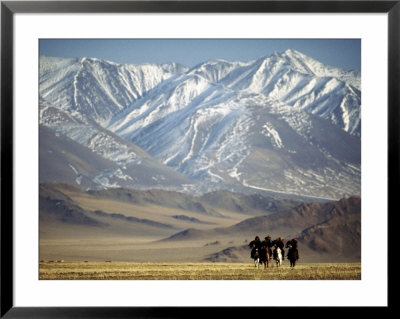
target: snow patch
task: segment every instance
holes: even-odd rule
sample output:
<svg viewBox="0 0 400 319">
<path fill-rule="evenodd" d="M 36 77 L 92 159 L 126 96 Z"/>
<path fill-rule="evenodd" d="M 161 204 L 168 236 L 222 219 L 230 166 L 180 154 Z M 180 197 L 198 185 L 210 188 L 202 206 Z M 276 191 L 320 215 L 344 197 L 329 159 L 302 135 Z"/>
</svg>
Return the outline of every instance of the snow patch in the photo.
<svg viewBox="0 0 400 319">
<path fill-rule="evenodd" d="M 79 173 L 75 167 L 71 164 L 69 164 L 69 167 L 73 170 L 76 175 L 80 174 Z"/>
<path fill-rule="evenodd" d="M 271 141 L 274 147 L 277 148 L 282 149 L 284 146 L 277 130 L 275 130 L 271 124 L 267 122 L 265 125 L 263 125 L 264 130 L 262 130 L 262 134 L 263 134 L 268 137 L 271 138 Z"/>
</svg>

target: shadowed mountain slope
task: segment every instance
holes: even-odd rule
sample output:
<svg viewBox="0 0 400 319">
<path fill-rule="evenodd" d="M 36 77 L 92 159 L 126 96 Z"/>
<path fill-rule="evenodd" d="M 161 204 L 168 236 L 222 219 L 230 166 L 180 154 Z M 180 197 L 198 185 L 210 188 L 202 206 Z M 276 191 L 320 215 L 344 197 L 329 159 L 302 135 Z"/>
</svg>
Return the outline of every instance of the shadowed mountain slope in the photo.
<svg viewBox="0 0 400 319">
<path fill-rule="evenodd" d="M 338 201 L 321 204 L 314 203 L 302 204 L 295 208 L 281 213 L 264 216 L 260 216 L 247 219 L 231 227 L 200 231 L 195 229 L 188 229 L 169 237 L 165 241 L 201 240 L 205 238 L 246 238 L 251 241 L 256 234 L 262 238 L 269 234 L 273 238 L 282 237 L 286 240 L 297 237 L 301 254 L 306 260 L 335 261 L 360 261 L 361 255 L 361 199 L 356 197 L 342 199 Z M 230 255 L 234 259 L 243 255 L 244 247 L 234 246 L 207 257 L 208 260 L 221 261 L 226 261 Z"/>
</svg>

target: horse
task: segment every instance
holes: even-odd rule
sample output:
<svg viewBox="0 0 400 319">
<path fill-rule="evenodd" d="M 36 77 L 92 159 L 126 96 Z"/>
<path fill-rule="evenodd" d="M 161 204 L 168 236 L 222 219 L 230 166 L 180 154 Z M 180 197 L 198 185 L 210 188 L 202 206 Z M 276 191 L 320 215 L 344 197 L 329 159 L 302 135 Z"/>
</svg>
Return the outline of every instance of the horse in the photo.
<svg viewBox="0 0 400 319">
<path fill-rule="evenodd" d="M 297 248 L 295 248 L 290 245 L 289 248 L 289 249 L 287 256 L 288 260 L 289 258 L 290 263 L 290 267 L 295 267 L 296 262 L 299 258 L 299 254 Z"/>
<path fill-rule="evenodd" d="M 255 267 L 259 267 L 260 258 L 259 249 L 257 248 L 253 248 L 251 255 L 252 259 L 253 257 Z"/>
<path fill-rule="evenodd" d="M 269 247 L 263 246 L 262 245 L 259 256 L 259 260 L 261 264 L 264 264 L 264 269 L 268 268 L 269 266 L 270 260 L 270 256 Z"/>
<path fill-rule="evenodd" d="M 282 253 L 280 248 L 278 247 L 277 246 L 274 252 L 274 258 L 276 262 L 276 266 L 279 267 L 282 263 Z"/>
</svg>

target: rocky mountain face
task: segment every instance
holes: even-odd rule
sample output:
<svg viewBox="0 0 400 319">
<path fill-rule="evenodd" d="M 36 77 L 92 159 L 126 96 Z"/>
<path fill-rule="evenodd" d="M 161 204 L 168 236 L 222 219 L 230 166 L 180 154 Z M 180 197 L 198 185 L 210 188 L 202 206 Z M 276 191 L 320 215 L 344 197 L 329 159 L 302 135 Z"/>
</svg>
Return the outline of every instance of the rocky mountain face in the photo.
<svg viewBox="0 0 400 319">
<path fill-rule="evenodd" d="M 160 65 L 119 65 L 111 62 L 88 58 L 74 59 L 40 58 L 40 91 L 41 158 L 47 165 L 40 170 L 40 182 L 62 181 L 67 171 L 69 176 L 65 181 L 89 189 L 101 189 L 113 187 L 126 187 L 136 189 L 159 188 L 201 194 L 217 190 L 230 190 L 245 193 L 260 193 L 283 197 L 291 195 L 328 199 L 337 199 L 344 196 L 360 195 L 361 165 L 361 86 L 359 73 L 326 66 L 296 51 L 288 50 L 283 53 L 278 53 L 249 62 L 207 61 L 189 69 L 175 63 Z M 62 149 L 50 148 L 62 138 L 64 143 L 76 145 L 86 150 L 66 157 Z M 96 162 L 91 171 L 83 163 Z M 62 164 L 54 159 L 63 157 Z M 75 148 L 67 146 L 72 154 Z"/>
<path fill-rule="evenodd" d="M 285 242 L 295 236 L 299 244 L 300 257 L 304 260 L 339 262 L 360 262 L 361 258 L 361 199 L 356 196 L 322 204 L 311 203 L 307 204 L 302 204 L 295 208 L 279 214 L 249 218 L 231 227 L 224 229 L 219 228 L 210 231 L 215 238 L 222 234 L 233 237 L 239 234 L 250 239 L 256 234 L 263 234 L 260 238 L 270 235 L 274 238 L 283 237 Z M 232 261 L 236 259 L 243 258 L 243 254 L 248 254 L 249 247 L 245 245 L 229 247 L 210 256 L 207 260 L 220 261 Z M 184 240 L 188 235 L 193 239 L 199 236 L 206 237 L 206 231 L 200 233 L 193 230 L 188 230 L 174 235 L 170 239 Z"/>
</svg>

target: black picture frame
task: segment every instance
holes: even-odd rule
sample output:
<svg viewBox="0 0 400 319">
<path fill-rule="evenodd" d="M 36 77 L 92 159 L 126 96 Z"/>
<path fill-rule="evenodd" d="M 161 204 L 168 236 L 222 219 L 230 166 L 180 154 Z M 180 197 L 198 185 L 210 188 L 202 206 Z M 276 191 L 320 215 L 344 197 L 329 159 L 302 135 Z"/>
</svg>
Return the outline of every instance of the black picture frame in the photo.
<svg viewBox="0 0 400 319">
<path fill-rule="evenodd" d="M 258 12 L 283 13 L 388 13 L 388 137 L 388 220 L 392 220 L 392 215 L 397 213 L 397 188 L 399 184 L 399 136 L 400 60 L 400 1 L 341 1 L 1 1 L 1 221 L 1 318 L 186 318 L 192 316 L 219 316 L 236 315 L 240 316 L 271 315 L 261 308 L 251 309 L 241 307 L 234 310 L 221 307 L 214 308 L 202 307 L 194 309 L 190 307 L 156 307 L 152 308 L 140 307 L 55 307 L 15 307 L 13 296 L 13 139 L 13 19 L 15 13 L 121 13 L 125 12 L 154 13 L 196 13 L 203 12 L 207 13 L 238 12 L 254 13 Z M 310 315 L 310 309 L 306 307 L 290 307 L 282 316 L 299 315 Z M 378 311 L 390 311 L 392 295 L 388 295 L 388 307 L 378 307 Z M 360 314 L 358 309 L 346 308 L 349 315 Z M 390 248 L 390 227 L 394 227 L 394 222 L 388 222 L 388 244 Z M 328 310 L 333 315 L 342 309 L 334 307 Z M 396 279 L 388 280 L 388 287 Z M 374 313 L 375 308 L 366 310 Z M 391 257 L 388 253 L 388 266 Z M 316 306 L 317 311 L 322 310 Z"/>
</svg>

